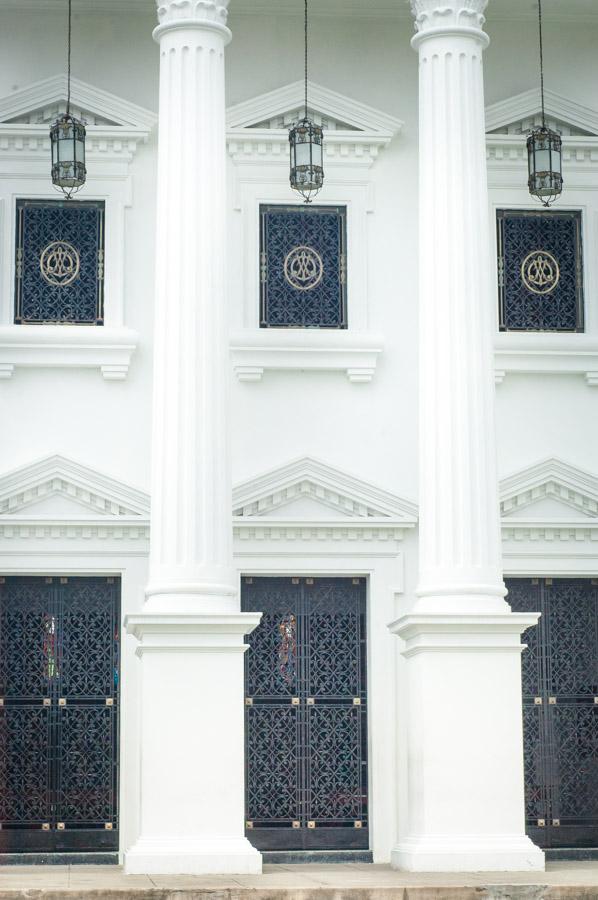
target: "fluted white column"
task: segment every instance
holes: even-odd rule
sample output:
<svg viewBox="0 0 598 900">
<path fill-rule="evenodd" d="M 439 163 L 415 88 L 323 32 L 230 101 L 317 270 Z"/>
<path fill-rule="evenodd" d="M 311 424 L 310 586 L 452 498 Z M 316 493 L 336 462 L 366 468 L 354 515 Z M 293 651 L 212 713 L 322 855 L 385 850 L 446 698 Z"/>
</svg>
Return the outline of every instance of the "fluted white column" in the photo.
<svg viewBox="0 0 598 900">
<path fill-rule="evenodd" d="M 231 36 L 226 24 L 228 0 L 158 0 L 158 26 L 153 33 L 160 47 L 160 89 L 154 362 L 152 501 L 149 581 L 144 612 L 127 618 L 127 629 L 138 638 L 141 661 L 141 782 L 140 833 L 136 844 L 125 853 L 126 872 L 171 874 L 261 871 L 261 857 L 244 836 L 243 636 L 254 628 L 260 616 L 240 613 L 232 559 L 232 507 L 228 442 L 228 358 L 224 272 L 226 238 L 224 49 Z"/>
<path fill-rule="evenodd" d="M 227 431 L 228 356 L 224 283 L 225 229 L 225 134 L 224 49 L 231 36 L 226 24 L 228 0 L 209 2 L 202 0 L 158 0 L 159 25 L 153 34 L 160 44 L 160 106 L 159 125 L 154 374 L 152 500 L 149 599 L 160 604 L 165 596 L 182 607 L 189 598 L 195 607 L 199 594 L 207 607 L 233 604 L 235 591 L 232 569 L 231 495 Z"/>
<path fill-rule="evenodd" d="M 489 41 L 483 29 L 486 0 L 411 0 L 417 31 L 412 44 L 419 51 L 420 277 L 420 481 L 419 586 L 413 612 L 390 626 L 403 639 L 409 683 L 409 823 L 401 823 L 401 836 L 393 855 L 393 865 L 414 870 L 498 870 L 543 868 L 543 854 L 525 837 L 520 656 L 522 631 L 537 621 L 537 615 L 513 614 L 504 598 L 495 442 L 492 331 L 493 292 L 491 278 L 484 120 L 483 52 Z"/>
</svg>

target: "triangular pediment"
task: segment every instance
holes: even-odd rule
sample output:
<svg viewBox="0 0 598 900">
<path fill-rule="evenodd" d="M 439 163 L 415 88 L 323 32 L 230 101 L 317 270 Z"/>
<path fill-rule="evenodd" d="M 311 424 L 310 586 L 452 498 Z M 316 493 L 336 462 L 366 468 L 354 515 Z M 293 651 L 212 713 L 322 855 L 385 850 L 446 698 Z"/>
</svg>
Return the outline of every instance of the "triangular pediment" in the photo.
<svg viewBox="0 0 598 900">
<path fill-rule="evenodd" d="M 542 106 L 540 88 L 535 88 L 494 104 L 486 108 L 486 130 L 489 135 L 517 136 L 526 134 L 543 123 L 541 114 Z M 546 123 L 549 128 L 558 132 L 564 137 L 598 137 L 598 111 L 578 103 L 548 90 L 545 94 L 545 105 Z"/>
<path fill-rule="evenodd" d="M 310 81 L 308 87 L 308 111 L 315 121 L 329 131 L 352 132 L 374 135 L 389 139 L 401 129 L 403 123 L 395 117 Z M 292 124 L 302 118 L 305 110 L 304 103 L 304 81 L 297 81 L 229 108 L 227 112 L 227 124 L 229 129 L 287 130 Z"/>
<path fill-rule="evenodd" d="M 550 458 L 530 466 L 501 481 L 501 515 L 513 519 L 522 517 L 546 520 L 571 519 L 573 510 L 576 518 L 598 518 L 598 477 L 556 458 Z"/>
<path fill-rule="evenodd" d="M 71 112 L 78 118 L 82 119 L 88 126 L 106 129 L 120 129 L 129 132 L 149 133 L 157 121 L 156 114 L 121 98 L 73 77 L 71 84 Z M 65 112 L 68 88 L 66 75 L 60 74 L 26 86 L 0 99 L 0 126 L 48 126 L 60 115 Z"/>
<path fill-rule="evenodd" d="M 304 457 L 244 482 L 235 488 L 233 499 L 233 513 L 237 520 L 249 521 L 262 518 L 291 520 L 299 523 L 316 519 L 340 521 L 386 521 L 390 524 L 414 525 L 417 518 L 417 509 L 415 505 L 356 477 L 310 457 Z"/>
<path fill-rule="evenodd" d="M 53 455 L 0 476 L 0 515 L 4 518 L 25 514 L 48 518 L 88 517 L 95 519 L 103 517 L 136 517 L 147 519 L 149 512 L 149 498 L 147 494 L 60 455 Z"/>
</svg>

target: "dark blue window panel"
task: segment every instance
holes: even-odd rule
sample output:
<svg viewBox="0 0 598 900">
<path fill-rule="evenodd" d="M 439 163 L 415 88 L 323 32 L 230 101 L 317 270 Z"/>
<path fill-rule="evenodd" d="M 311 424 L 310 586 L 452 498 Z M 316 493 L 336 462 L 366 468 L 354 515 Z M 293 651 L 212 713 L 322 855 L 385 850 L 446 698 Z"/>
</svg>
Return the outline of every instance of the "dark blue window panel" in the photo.
<svg viewBox="0 0 598 900">
<path fill-rule="evenodd" d="M 583 331 L 583 262 L 581 213 L 577 211 L 550 211 L 498 210 L 497 215 L 500 331 Z"/>
<path fill-rule="evenodd" d="M 15 291 L 15 323 L 59 323 L 103 325 L 104 271 L 104 202 L 86 201 L 17 200 Z"/>
<path fill-rule="evenodd" d="M 343 329 L 347 327 L 346 240 L 346 207 L 324 206 L 264 206 L 260 206 L 260 263 L 261 281 L 260 326 L 264 328 L 302 327 Z"/>
</svg>

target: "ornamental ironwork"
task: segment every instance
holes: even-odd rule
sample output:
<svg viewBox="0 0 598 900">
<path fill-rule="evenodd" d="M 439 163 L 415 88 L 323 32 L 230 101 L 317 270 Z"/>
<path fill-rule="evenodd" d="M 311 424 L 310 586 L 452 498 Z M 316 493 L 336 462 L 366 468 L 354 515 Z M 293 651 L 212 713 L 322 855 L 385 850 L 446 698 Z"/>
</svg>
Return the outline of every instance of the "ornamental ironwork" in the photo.
<svg viewBox="0 0 598 900">
<path fill-rule="evenodd" d="M 545 848 L 577 848 L 598 846 L 598 582 L 587 579 L 512 579 L 507 581 L 509 603 L 515 612 L 542 612 L 539 624 L 525 632 L 521 641 L 528 646 L 522 657 L 523 704 L 527 830 L 535 844 Z"/>
<path fill-rule="evenodd" d="M 78 277 L 80 269 L 80 256 L 76 248 L 66 241 L 52 241 L 43 251 L 40 258 L 40 269 L 43 277 L 49 284 L 61 287 L 69 285 Z"/>
<path fill-rule="evenodd" d="M 261 296 L 260 327 L 302 327 L 347 328 L 346 297 L 347 293 L 346 262 L 346 207 L 308 206 L 261 206 L 260 211 L 260 252 Z"/>
<path fill-rule="evenodd" d="M 284 266 L 284 274 L 287 281 L 291 286 L 299 290 L 306 291 L 314 290 L 321 281 L 324 273 L 324 264 L 321 256 L 313 247 L 299 246 L 290 251 L 285 259 Z"/>
<path fill-rule="evenodd" d="M 560 280 L 560 271 L 558 263 L 554 256 L 546 251 L 532 251 L 524 260 L 521 267 L 521 273 L 522 281 L 529 290 L 536 294 L 545 295 L 549 294 L 556 289 Z"/>
<path fill-rule="evenodd" d="M 99 201 L 59 201 L 17 200 L 15 290 L 15 323 L 45 323 L 103 325 L 104 274 L 104 203 Z"/>
<path fill-rule="evenodd" d="M 583 255 L 581 221 L 581 213 L 577 211 L 561 211 L 539 212 L 524 210 L 499 210 L 497 214 L 499 311 L 500 329 L 506 331 L 583 331 Z"/>
<path fill-rule="evenodd" d="M 336 849 L 368 849 L 366 644 L 365 580 L 361 579 L 321 578 L 252 578 L 242 580 L 242 610 L 263 612 L 260 626 L 247 638 L 250 648 L 245 657 L 246 723 L 246 805 L 247 837 L 261 850 Z"/>
<path fill-rule="evenodd" d="M 0 798 L 0 852 L 24 853 L 117 851 L 118 847 L 118 708 L 119 686 L 119 579 L 109 578 L 62 578 L 10 577 L 0 580 Z"/>
</svg>

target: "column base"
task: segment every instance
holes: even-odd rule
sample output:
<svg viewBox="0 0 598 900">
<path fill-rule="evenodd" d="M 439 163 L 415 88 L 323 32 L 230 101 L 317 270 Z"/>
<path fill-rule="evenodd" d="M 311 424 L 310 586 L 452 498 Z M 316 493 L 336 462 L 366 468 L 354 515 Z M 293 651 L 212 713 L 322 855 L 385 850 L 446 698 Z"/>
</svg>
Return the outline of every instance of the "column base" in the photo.
<svg viewBox="0 0 598 900">
<path fill-rule="evenodd" d="M 454 872 L 545 871 L 545 855 L 526 835 L 434 835 L 409 837 L 399 843 L 391 854 L 391 867 L 414 872 Z"/>
<path fill-rule="evenodd" d="M 218 838 L 202 839 L 191 839 L 175 837 L 164 838 L 140 838 L 136 844 L 125 853 L 124 869 L 127 875 L 143 874 L 152 875 L 246 874 L 260 874 L 262 870 L 262 856 L 245 838 L 237 839 Z"/>
</svg>

